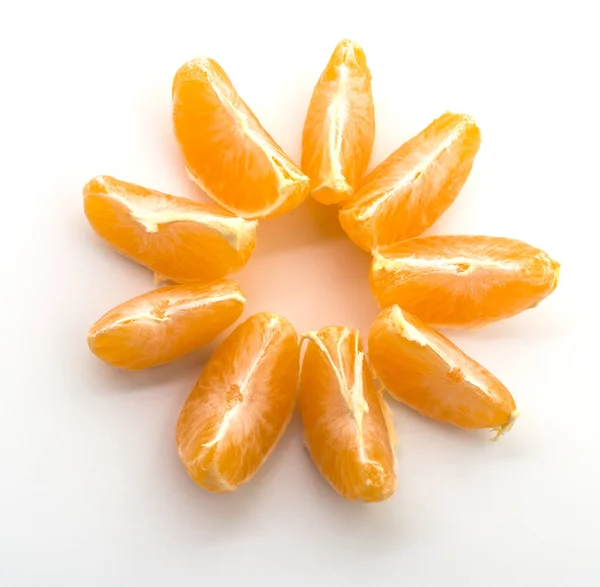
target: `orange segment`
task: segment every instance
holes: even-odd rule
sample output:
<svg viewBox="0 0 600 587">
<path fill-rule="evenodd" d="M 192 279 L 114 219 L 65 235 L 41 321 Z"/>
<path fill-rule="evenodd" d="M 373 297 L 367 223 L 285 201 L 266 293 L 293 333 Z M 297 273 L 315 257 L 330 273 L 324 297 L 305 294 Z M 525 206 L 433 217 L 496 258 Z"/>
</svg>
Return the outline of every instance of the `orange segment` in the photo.
<svg viewBox="0 0 600 587">
<path fill-rule="evenodd" d="M 343 327 L 329 327 L 304 336 L 309 339 L 302 365 L 299 401 L 303 422 L 306 445 L 318 470 L 339 494 L 348 499 L 370 502 L 383 500 L 391 496 L 396 486 L 392 441 L 393 433 L 385 411 L 387 407 L 381 395 L 375 388 L 364 354 L 358 331 Z"/>
<path fill-rule="evenodd" d="M 238 218 L 213 206 L 202 205 L 184 198 L 179 198 L 106 176 L 98 176 L 90 181 L 83 189 L 85 213 L 91 225 L 98 235 L 123 254 L 153 270 L 159 277 L 179 282 L 207 282 L 237 271 L 245 265 L 255 247 L 257 222 Z"/>
<path fill-rule="evenodd" d="M 184 407 L 177 422 L 176 439 L 180 457 L 189 475 L 200 486 L 211 491 L 224 492 L 233 490 L 253 476 L 274 448 L 288 424 L 296 401 L 299 365 L 299 346 L 296 332 L 287 320 L 274 314 L 260 313 L 251 317 L 236 328 L 217 349 L 206 365 Z"/>
<path fill-rule="evenodd" d="M 129 369 L 142 369 L 170 361 L 208 343 L 238 319 L 245 305 L 245 298 L 238 284 L 230 280 L 220 280 L 207 285 L 195 284 L 165 287 L 134 298 L 114 308 L 97 321 L 88 332 L 88 343 L 91 351 L 104 361 L 114 366 Z"/>
<path fill-rule="evenodd" d="M 365 172 L 371 155 L 375 134 L 374 108 L 371 87 L 371 76 L 363 49 L 355 42 L 346 39 L 338 43 L 314 90 L 304 126 L 302 149 L 302 169 L 311 179 L 312 197 L 324 204 L 334 204 L 342 202 L 353 195 L 354 188 Z"/>
<path fill-rule="evenodd" d="M 509 317 L 534 306 L 554 291 L 558 283 L 560 265 L 540 249 L 514 239 L 483 236 L 432 236 L 411 239 L 380 250 L 374 255 L 370 277 L 372 291 L 381 307 L 397 304 L 430 324 L 442 327 L 477 327 L 496 320 Z"/>
<path fill-rule="evenodd" d="M 454 201 L 468 176 L 480 144 L 480 131 L 471 117 L 463 114 L 445 113 L 425 129 L 394 152 L 364 179 L 354 197 L 344 205 L 339 216 L 342 227 L 355 244 L 368 251 L 389 245 L 419 235 L 433 224 Z"/>
<path fill-rule="evenodd" d="M 493 428 L 498 432 L 498 436 L 510 428 L 518 415 L 513 398 L 504 385 L 488 371 L 464 353 L 445 337 L 397 306 L 391 306 L 381 312 L 372 325 L 369 336 L 369 358 L 377 376 L 392 396 L 431 418 L 451 423 L 464 428 Z"/>
<path fill-rule="evenodd" d="M 174 131 L 182 152 L 189 175 L 214 201 L 238 216 L 248 218 L 256 218 L 280 215 L 298 206 L 308 196 L 309 180 L 274 141 L 236 91 L 227 75 L 217 62 L 206 56 L 186 62 L 176 73 L 173 84 L 173 113 Z"/>
</svg>

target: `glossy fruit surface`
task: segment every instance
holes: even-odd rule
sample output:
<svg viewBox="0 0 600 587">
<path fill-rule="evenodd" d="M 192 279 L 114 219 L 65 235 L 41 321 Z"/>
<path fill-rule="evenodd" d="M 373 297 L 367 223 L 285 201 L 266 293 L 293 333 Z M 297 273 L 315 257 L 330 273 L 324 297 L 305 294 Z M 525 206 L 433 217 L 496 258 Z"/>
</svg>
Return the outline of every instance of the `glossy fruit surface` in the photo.
<svg viewBox="0 0 600 587">
<path fill-rule="evenodd" d="M 207 284 L 190 284 L 164 287 L 136 297 L 112 309 L 94 324 L 88 333 L 88 344 L 92 352 L 104 361 L 114 366 L 129 369 L 141 369 L 168 362 L 188 353 L 199 347 L 208 343 L 240 317 L 245 304 L 245 298 L 238 284 L 233 281 L 224 279 Z"/>
<path fill-rule="evenodd" d="M 337 492 L 347 499 L 371 502 L 384 500 L 394 492 L 396 485 L 392 442 L 393 432 L 385 403 L 380 393 L 375 387 L 365 357 L 358 331 L 343 327 L 328 327 L 317 332 L 307 333 L 308 342 L 302 365 L 299 402 L 301 411 L 306 445 L 317 468 Z"/>
<path fill-rule="evenodd" d="M 469 429 L 493 428 L 499 435 L 509 430 L 518 415 L 513 397 L 503 384 L 487 370 L 464 353 L 448 339 L 396 305 L 382 311 L 371 327 L 369 335 L 369 358 L 377 376 L 392 396 L 429 417 Z"/>
<path fill-rule="evenodd" d="M 375 136 L 375 121 L 371 82 L 371 76 L 363 49 L 355 42 L 344 39 L 336 47 L 327 65 L 316 84 L 308 110 L 303 133 L 302 156 L 302 169 L 311 179 L 311 196 L 323 204 L 337 204 L 351 197 L 356 186 L 365 172 L 369 162 Z"/>
<path fill-rule="evenodd" d="M 190 176 L 210 198 L 239 217 L 256 218 L 279 215 L 296 208 L 309 194 L 309 180 L 267 132 L 234 88 L 228 76 L 217 62 L 207 56 L 188 61 L 176 73 L 172 89 L 174 130 Z"/>
<path fill-rule="evenodd" d="M 464 114 L 445 113 L 417 135 L 404 144 L 377 167 L 363 180 L 353 198 L 344 204 L 339 216 L 342 227 L 354 243 L 369 252 L 419 235 L 432 225 L 453 202 L 467 179 L 480 144 L 480 131 L 472 118 Z"/>
<path fill-rule="evenodd" d="M 180 457 L 190 477 L 203 488 L 218 492 L 232 491 L 255 474 L 279 441 L 291 418 L 297 395 L 299 364 L 299 346 L 296 331 L 286 319 L 274 314 L 261 313 L 252 316 L 238 326 L 219 346 L 206 365 L 184 406 L 177 423 L 176 441 Z"/>
<path fill-rule="evenodd" d="M 98 176 L 87 183 L 83 190 L 85 214 L 95 232 L 121 253 L 154 271 L 158 277 L 178 282 L 206 282 L 223 277 L 242 268 L 248 260 L 256 245 L 256 230 L 257 222 L 238 218 L 223 210 L 152 190 L 107 176 Z"/>
<path fill-rule="evenodd" d="M 554 291 L 558 283 L 560 265 L 542 250 L 515 239 L 483 236 L 453 235 L 414 238 L 383 249 L 374 254 L 370 278 L 372 290 L 381 308 L 397 304 L 429 324 L 441 327 L 477 327 L 500 319 L 509 317 L 534 306 Z"/>
</svg>

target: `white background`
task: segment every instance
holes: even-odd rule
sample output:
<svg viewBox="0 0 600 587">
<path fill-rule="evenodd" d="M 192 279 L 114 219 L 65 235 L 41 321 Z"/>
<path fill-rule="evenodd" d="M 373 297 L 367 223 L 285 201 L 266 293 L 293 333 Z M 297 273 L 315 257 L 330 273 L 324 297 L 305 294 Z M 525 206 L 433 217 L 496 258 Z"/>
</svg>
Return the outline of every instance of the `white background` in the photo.
<svg viewBox="0 0 600 587">
<path fill-rule="evenodd" d="M 55 2 L 1 4 L 0 13 L 0 200 L 0 310 L 0 583 L 1 587 L 74 586 L 257 585 L 506 586 L 583 587 L 600 585 L 600 388 L 598 374 L 598 174 L 599 158 L 598 31 L 592 2 L 328 2 L 162 2 Z M 344 502 L 318 476 L 303 447 L 297 419 L 257 478 L 234 494 L 221 496 L 200 491 L 187 477 L 178 460 L 173 440 L 176 418 L 211 348 L 164 367 L 132 375 L 109 369 L 87 351 L 86 329 L 111 306 L 154 287 L 149 272 L 115 254 L 90 231 L 82 211 L 81 188 L 92 175 L 107 174 L 182 196 L 198 197 L 185 175 L 170 126 L 170 86 L 175 69 L 194 56 L 208 53 L 220 62 L 262 122 L 294 159 L 299 160 L 301 129 L 312 89 L 336 42 L 347 35 L 363 44 L 372 70 L 378 130 L 372 166 L 446 109 L 469 112 L 479 123 L 484 141 L 471 176 L 456 204 L 435 226 L 433 232 L 497 234 L 520 238 L 546 250 L 564 264 L 558 291 L 534 310 L 486 329 L 449 336 L 507 383 L 523 413 L 520 422 L 500 443 L 426 420 L 397 404 L 392 405 L 399 438 L 396 495 L 386 503 L 369 506 Z M 283 313 L 302 331 L 336 323 L 367 328 L 376 312 L 367 284 L 368 259 L 306 205 L 288 216 L 261 224 L 258 251 L 239 277 L 249 299 L 246 315 L 262 309 Z"/>
</svg>

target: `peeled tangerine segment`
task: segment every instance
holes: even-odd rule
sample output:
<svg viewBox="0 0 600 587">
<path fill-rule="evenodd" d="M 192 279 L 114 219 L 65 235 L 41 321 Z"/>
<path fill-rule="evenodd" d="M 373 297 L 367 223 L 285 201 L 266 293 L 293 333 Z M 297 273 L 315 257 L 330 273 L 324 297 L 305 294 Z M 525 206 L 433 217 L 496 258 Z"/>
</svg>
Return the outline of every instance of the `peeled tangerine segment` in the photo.
<svg viewBox="0 0 600 587">
<path fill-rule="evenodd" d="M 274 448 L 287 427 L 293 411 L 297 394 L 299 363 L 299 347 L 297 333 L 287 320 L 275 314 L 261 313 L 251 317 L 237 327 L 216 350 L 206 365 L 182 410 L 176 427 L 176 441 L 180 457 L 190 477 L 201 487 L 216 492 L 227 492 L 235 489 L 254 475 Z"/>
<path fill-rule="evenodd" d="M 232 213 L 245 218 L 257 218 L 280 215 L 295 208 L 309 195 L 309 180 L 292 161 L 262 126 L 256 117 L 239 95 L 225 72 L 217 62 L 207 57 L 200 57 L 185 63 L 176 73 L 173 84 L 173 114 L 174 130 L 190 176 L 209 197 Z"/>
<path fill-rule="evenodd" d="M 323 204 L 338 204 L 352 196 L 355 188 L 365 172 L 371 155 L 375 134 L 375 121 L 370 72 L 363 49 L 355 42 L 346 39 L 339 42 L 315 87 L 308 110 L 303 132 L 302 153 L 302 170 L 310 177 L 312 197 Z"/>
<path fill-rule="evenodd" d="M 369 359 L 378 378 L 392 396 L 428 417 L 471 429 L 491 428 L 497 431 L 497 437 L 511 428 L 518 414 L 513 397 L 503 384 L 487 370 L 464 353 L 443 335 L 396 305 L 383 310 L 372 325 L 369 336 Z"/>
<path fill-rule="evenodd" d="M 306 333 L 308 343 L 302 364 L 299 401 L 306 445 L 317 468 L 323 476 L 339 494 L 348 499 L 371 502 L 384 500 L 392 495 L 396 486 L 394 467 L 393 440 L 394 434 L 386 405 L 380 392 L 375 388 L 360 340 L 358 331 L 345 327 L 327 327 L 318 332 Z"/>
<path fill-rule="evenodd" d="M 341 226 L 354 243 L 369 252 L 419 235 L 432 225 L 455 200 L 468 177 L 480 144 L 480 131 L 472 118 L 466 114 L 445 113 L 394 152 L 365 178 L 352 199 L 346 202 L 339 215 Z"/>
<path fill-rule="evenodd" d="M 478 327 L 497 320 L 509 317 L 534 306 L 554 291 L 558 283 L 560 265 L 543 251 L 521 241 L 499 237 L 457 235 L 422 237 L 408 240 L 380 250 L 373 256 L 370 278 L 372 291 L 381 307 L 397 304 L 429 324 L 441 327 Z"/>
<path fill-rule="evenodd" d="M 153 270 L 158 277 L 178 282 L 206 282 L 223 277 L 239 270 L 245 265 L 256 245 L 256 222 L 238 218 L 223 210 L 152 190 L 107 176 L 98 176 L 83 187 L 85 214 L 96 233 L 121 253 Z"/>
<path fill-rule="evenodd" d="M 238 284 L 230 280 L 224 279 L 208 284 L 177 285 L 161 288 L 134 298 L 114 308 L 97 321 L 88 332 L 88 343 L 91 351 L 101 359 L 114 366 L 129 369 L 141 369 L 171 361 L 208 343 L 240 317 L 245 304 L 245 298 Z"/>
</svg>

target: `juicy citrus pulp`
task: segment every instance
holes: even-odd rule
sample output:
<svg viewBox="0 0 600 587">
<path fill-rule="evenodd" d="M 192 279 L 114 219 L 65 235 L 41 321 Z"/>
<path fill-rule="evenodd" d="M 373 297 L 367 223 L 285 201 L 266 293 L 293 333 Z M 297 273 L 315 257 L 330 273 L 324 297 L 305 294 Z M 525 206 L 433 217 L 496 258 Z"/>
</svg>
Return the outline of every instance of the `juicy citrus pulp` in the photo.
<svg viewBox="0 0 600 587">
<path fill-rule="evenodd" d="M 215 207 L 203 205 L 184 198 L 179 198 L 106 176 L 98 176 L 86 184 L 83 191 L 85 213 L 91 225 L 98 235 L 123 254 L 151 269 L 160 277 L 177 282 L 206 282 L 223 277 L 242 268 L 248 260 L 256 245 L 256 222 L 239 218 Z"/>
<path fill-rule="evenodd" d="M 280 215 L 295 208 L 309 195 L 309 180 L 274 141 L 236 91 L 227 75 L 217 62 L 206 56 L 188 61 L 176 73 L 173 84 L 173 115 L 174 131 L 182 152 L 189 175 L 213 201 L 240 217 L 255 218 Z"/>
<path fill-rule="evenodd" d="M 128 369 L 141 369 L 170 361 L 208 343 L 238 319 L 244 308 L 245 298 L 238 284 L 230 280 L 219 280 L 206 285 L 202 284 L 178 285 L 161 288 L 134 298 L 112 309 L 94 324 L 88 333 L 88 344 L 93 353 L 111 365 Z"/>
<path fill-rule="evenodd" d="M 299 401 L 306 445 L 316 466 L 324 477 L 340 495 L 350 500 L 379 501 L 390 497 L 396 488 L 391 422 L 386 416 L 384 400 L 374 385 L 365 357 L 358 331 L 343 327 L 328 327 L 317 332 L 305 334 L 308 342 L 302 364 Z"/>
<path fill-rule="evenodd" d="M 431 226 L 454 201 L 468 176 L 480 144 L 480 132 L 472 118 L 463 114 L 445 113 L 420 133 L 405 143 L 370 173 L 361 183 L 353 198 L 345 203 L 339 215 L 341 226 L 355 244 L 369 252 L 418 235 Z"/>
<path fill-rule="evenodd" d="M 513 397 L 503 384 L 487 370 L 469 357 L 444 336 L 405 311 L 394 305 L 382 311 L 370 328 L 368 348 L 370 361 L 377 376 L 392 396 L 429 417 L 467 428 L 493 428 L 500 434 L 511 428 L 518 414 Z"/>
<path fill-rule="evenodd" d="M 397 304 L 429 324 L 441 327 L 477 327 L 500 319 L 509 317 L 534 306 L 555 290 L 559 277 L 559 264 L 541 250 L 518 240 L 498 237 L 459 235 L 414 238 L 380 250 L 373 257 L 370 279 L 372 291 L 381 307 Z"/>
<path fill-rule="evenodd" d="M 336 204 L 348 199 L 365 172 L 371 155 L 375 134 L 374 108 L 371 87 L 371 76 L 363 49 L 355 42 L 346 39 L 338 43 L 325 69 L 316 84 L 308 110 L 303 132 L 302 151 L 302 169 L 311 179 L 312 197 L 324 204 Z"/>
<path fill-rule="evenodd" d="M 299 347 L 297 334 L 291 324 L 283 318 L 274 314 L 262 313 L 251 317 L 241 324 L 227 337 L 210 358 L 185 404 L 177 422 L 176 439 L 180 457 L 189 475 L 200 486 L 216 492 L 231 491 L 252 477 L 270 454 L 288 425 L 296 401 L 299 365 Z"/>
</svg>

